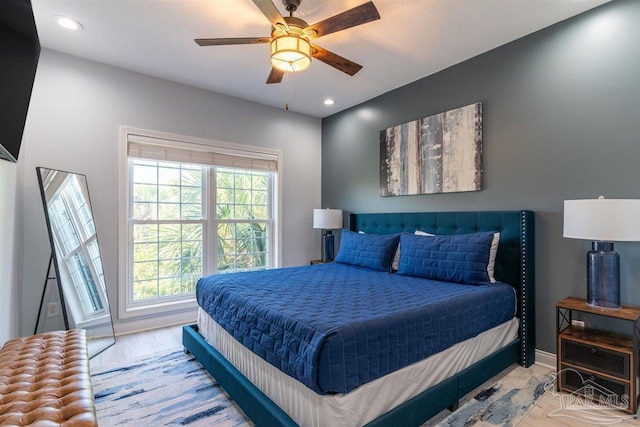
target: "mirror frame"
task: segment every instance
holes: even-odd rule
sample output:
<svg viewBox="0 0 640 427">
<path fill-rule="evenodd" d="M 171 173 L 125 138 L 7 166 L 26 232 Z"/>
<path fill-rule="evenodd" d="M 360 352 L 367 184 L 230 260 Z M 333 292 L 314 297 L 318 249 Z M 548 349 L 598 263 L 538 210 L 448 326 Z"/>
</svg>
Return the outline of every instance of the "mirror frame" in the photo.
<svg viewBox="0 0 640 427">
<path fill-rule="evenodd" d="M 69 309 L 64 287 L 62 282 L 65 278 L 60 273 L 59 261 L 58 257 L 59 253 L 56 244 L 50 216 L 45 186 L 46 171 L 53 171 L 76 176 L 82 180 L 80 184 L 85 186 L 86 194 L 86 200 L 91 218 L 94 223 L 96 247 L 97 246 L 100 259 L 100 264 L 105 282 L 104 287 L 104 294 L 108 311 L 110 330 L 111 328 L 111 338 L 104 345 L 94 348 L 90 345 L 91 337 L 87 332 L 87 343 L 89 358 L 91 358 L 112 346 L 116 342 L 111 305 L 109 301 L 104 270 L 97 229 L 89 192 L 88 183 L 86 175 L 62 170 L 43 167 L 36 167 L 37 176 L 41 195 L 51 250 L 51 256 L 47 273 L 47 277 L 45 279 L 43 292 L 36 324 L 35 333 L 39 333 L 38 328 L 43 312 L 45 296 L 47 292 L 48 285 L 50 280 L 55 280 L 57 283 L 57 289 L 65 328 L 69 330 L 69 315 L 73 316 L 73 311 Z M 51 277 L 51 268 L 52 264 L 54 268 L 55 277 Z M 77 324 L 74 318 L 74 328 Z M 47 314 L 46 308 L 43 314 Z"/>
</svg>

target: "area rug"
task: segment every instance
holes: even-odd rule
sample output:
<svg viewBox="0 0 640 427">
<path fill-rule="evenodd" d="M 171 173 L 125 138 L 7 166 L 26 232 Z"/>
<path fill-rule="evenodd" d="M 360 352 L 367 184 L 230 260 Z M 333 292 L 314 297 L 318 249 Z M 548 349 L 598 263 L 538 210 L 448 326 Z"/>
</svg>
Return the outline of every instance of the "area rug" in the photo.
<svg viewBox="0 0 640 427">
<path fill-rule="evenodd" d="M 549 375 L 554 371 L 535 364 L 529 368 L 514 365 L 508 372 L 487 382 L 461 399 L 459 409 L 453 412 L 444 411 L 429 421 L 425 426 L 435 425 L 439 427 L 465 427 L 469 426 L 478 427 L 500 426 L 509 427 L 514 426 L 532 409 L 535 404 L 546 392 L 552 377 Z"/>
<path fill-rule="evenodd" d="M 128 365 L 99 368 L 92 371 L 91 378 L 94 392 L 99 427 L 118 426 L 190 426 L 243 427 L 253 425 L 226 393 L 192 355 L 179 351 L 170 354 L 139 361 Z"/>
<path fill-rule="evenodd" d="M 100 427 L 119 426 L 194 426 L 245 427 L 253 425 L 239 408 L 219 386 L 215 380 L 193 357 L 182 352 L 175 352 L 167 355 L 154 357 L 129 364 L 95 369 L 91 377 L 94 389 L 98 420 Z M 529 369 L 514 367 L 505 375 L 498 377 L 469 394 L 461 403 L 460 408 L 453 413 L 444 410 L 424 426 L 470 426 L 513 425 L 521 419 L 543 393 L 544 384 L 548 381 L 549 370 L 534 366 Z"/>
</svg>

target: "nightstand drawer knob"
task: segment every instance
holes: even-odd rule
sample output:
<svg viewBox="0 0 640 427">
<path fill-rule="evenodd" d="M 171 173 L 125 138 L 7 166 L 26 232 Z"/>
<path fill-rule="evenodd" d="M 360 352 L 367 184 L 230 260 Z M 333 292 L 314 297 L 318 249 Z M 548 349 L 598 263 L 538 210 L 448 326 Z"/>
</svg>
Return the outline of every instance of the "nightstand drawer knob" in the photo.
<svg viewBox="0 0 640 427">
<path fill-rule="evenodd" d="M 590 351 L 592 355 L 593 353 L 594 355 L 597 354 L 598 350 L 594 347 L 591 347 Z"/>
</svg>

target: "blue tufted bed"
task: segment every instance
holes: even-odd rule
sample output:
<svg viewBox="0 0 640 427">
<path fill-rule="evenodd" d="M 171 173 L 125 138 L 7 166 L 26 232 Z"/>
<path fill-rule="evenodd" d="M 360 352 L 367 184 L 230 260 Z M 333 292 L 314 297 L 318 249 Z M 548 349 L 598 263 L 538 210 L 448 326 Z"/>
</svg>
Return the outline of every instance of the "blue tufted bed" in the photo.
<svg viewBox="0 0 640 427">
<path fill-rule="evenodd" d="M 483 212 L 350 214 L 335 263 L 330 264 L 205 277 L 198 282 L 197 298 L 200 309 L 199 324 L 183 327 L 183 343 L 257 425 L 271 426 L 316 425 L 366 425 L 370 426 L 419 425 L 446 407 L 456 407 L 458 399 L 514 362 L 527 367 L 534 363 L 533 294 L 534 216 L 532 211 L 497 211 Z M 388 272 L 399 243 L 397 272 Z M 488 273 L 486 259 L 495 257 L 495 265 Z M 412 234 L 417 231 L 436 235 L 427 239 Z M 438 257 L 434 262 L 424 263 L 425 255 Z"/>
</svg>

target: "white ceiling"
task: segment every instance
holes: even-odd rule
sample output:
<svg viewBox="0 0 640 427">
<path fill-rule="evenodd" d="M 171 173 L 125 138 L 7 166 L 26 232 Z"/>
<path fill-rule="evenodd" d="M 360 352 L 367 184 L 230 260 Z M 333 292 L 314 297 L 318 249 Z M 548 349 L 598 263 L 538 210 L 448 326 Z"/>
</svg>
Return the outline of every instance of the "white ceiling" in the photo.
<svg viewBox="0 0 640 427">
<path fill-rule="evenodd" d="M 192 39 L 198 38 L 270 36 L 270 23 L 251 0 L 31 0 L 42 47 L 280 108 L 288 104 L 289 110 L 317 117 L 324 117 L 426 76 L 604 3 L 610 0 L 373 0 L 382 19 L 316 39 L 316 44 L 362 65 L 363 69 L 352 78 L 317 60 L 304 72 L 284 77 L 282 84 L 265 85 L 270 69 L 268 44 L 200 47 Z M 312 24 L 363 3 L 366 0 L 304 0 L 295 15 Z M 58 26 L 54 19 L 56 15 L 70 16 L 83 24 L 83 31 L 71 32 Z M 288 16 L 280 0 L 273 0 L 283 16 Z M 322 101 L 327 97 L 335 98 L 334 106 L 325 106 Z"/>
</svg>

